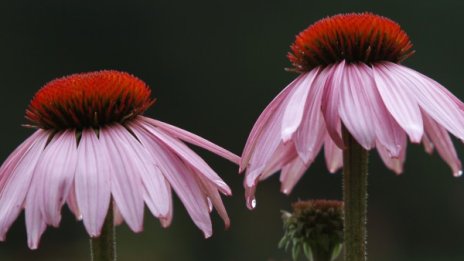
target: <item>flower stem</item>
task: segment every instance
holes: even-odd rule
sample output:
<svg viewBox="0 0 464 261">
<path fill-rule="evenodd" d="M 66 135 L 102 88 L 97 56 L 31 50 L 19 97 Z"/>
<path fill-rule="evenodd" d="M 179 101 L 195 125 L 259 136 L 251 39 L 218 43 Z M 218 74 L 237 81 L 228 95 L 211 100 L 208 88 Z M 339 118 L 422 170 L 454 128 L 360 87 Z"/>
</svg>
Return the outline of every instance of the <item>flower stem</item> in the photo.
<svg viewBox="0 0 464 261">
<path fill-rule="evenodd" d="M 343 137 L 345 148 L 343 152 L 343 185 L 344 187 L 343 192 L 345 211 L 344 225 L 345 247 L 345 261 L 363 261 L 367 260 L 366 253 L 366 249 L 367 241 L 366 237 L 367 233 L 366 225 L 367 221 L 367 187 L 368 165 L 368 151 L 363 148 L 351 135 L 344 127 L 343 129 Z"/>
<path fill-rule="evenodd" d="M 111 203 L 102 228 L 101 235 L 98 237 L 90 239 L 91 253 L 91 261 L 116 261 L 116 235 L 115 228 L 113 222 L 113 211 Z"/>
</svg>

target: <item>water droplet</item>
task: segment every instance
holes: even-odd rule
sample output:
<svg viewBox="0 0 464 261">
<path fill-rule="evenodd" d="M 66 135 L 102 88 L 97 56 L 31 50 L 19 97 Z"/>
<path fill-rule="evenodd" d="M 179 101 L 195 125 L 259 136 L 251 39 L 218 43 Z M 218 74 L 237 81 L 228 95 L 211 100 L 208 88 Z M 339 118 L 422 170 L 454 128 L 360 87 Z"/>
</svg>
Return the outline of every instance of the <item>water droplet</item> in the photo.
<svg viewBox="0 0 464 261">
<path fill-rule="evenodd" d="M 247 206 L 249 209 L 253 209 L 255 208 L 257 203 L 256 204 L 256 200 L 254 196 L 251 196 L 247 198 Z"/>
<path fill-rule="evenodd" d="M 256 201 L 257 200 L 253 198 L 251 202 L 252 209 L 253 208 L 255 208 L 257 203 Z"/>
<path fill-rule="evenodd" d="M 464 171 L 460 170 L 458 171 L 453 173 L 453 174 L 455 177 L 459 177 L 462 176 L 463 172 Z"/>
<path fill-rule="evenodd" d="M 82 221 L 83 219 L 83 217 L 81 213 L 77 218 L 78 221 Z"/>
</svg>

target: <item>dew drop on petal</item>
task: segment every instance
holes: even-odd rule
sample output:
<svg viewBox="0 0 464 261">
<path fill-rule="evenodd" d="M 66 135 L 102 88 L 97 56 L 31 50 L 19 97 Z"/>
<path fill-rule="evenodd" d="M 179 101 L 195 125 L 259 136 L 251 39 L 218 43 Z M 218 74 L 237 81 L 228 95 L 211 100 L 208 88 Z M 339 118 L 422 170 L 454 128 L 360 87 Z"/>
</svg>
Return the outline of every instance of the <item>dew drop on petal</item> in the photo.
<svg viewBox="0 0 464 261">
<path fill-rule="evenodd" d="M 458 171 L 453 173 L 454 177 L 458 177 L 462 176 L 463 172 L 464 171 L 460 170 Z"/>
<path fill-rule="evenodd" d="M 247 198 L 247 206 L 249 209 L 253 209 L 256 208 L 256 204 L 257 204 L 256 200 L 254 196 L 251 196 Z"/>
</svg>

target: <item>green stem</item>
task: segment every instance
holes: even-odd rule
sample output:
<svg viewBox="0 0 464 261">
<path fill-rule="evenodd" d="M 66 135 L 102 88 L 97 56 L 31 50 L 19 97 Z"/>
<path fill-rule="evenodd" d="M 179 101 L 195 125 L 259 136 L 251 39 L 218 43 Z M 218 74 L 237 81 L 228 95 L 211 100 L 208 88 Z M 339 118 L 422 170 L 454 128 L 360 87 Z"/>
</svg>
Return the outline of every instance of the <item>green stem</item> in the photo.
<svg viewBox="0 0 464 261">
<path fill-rule="evenodd" d="M 343 138 L 345 146 L 343 153 L 343 185 L 344 187 L 343 192 L 345 208 L 344 228 L 345 248 L 345 261 L 363 261 L 367 260 L 366 253 L 367 238 L 366 240 L 367 231 L 366 227 L 367 221 L 367 187 L 368 165 L 368 151 L 363 148 L 351 135 L 344 127 L 343 130 Z"/>
<path fill-rule="evenodd" d="M 91 253 L 91 261 L 116 261 L 116 237 L 115 228 L 113 222 L 113 211 L 111 203 L 102 228 L 101 234 L 99 237 L 90 239 Z"/>
</svg>

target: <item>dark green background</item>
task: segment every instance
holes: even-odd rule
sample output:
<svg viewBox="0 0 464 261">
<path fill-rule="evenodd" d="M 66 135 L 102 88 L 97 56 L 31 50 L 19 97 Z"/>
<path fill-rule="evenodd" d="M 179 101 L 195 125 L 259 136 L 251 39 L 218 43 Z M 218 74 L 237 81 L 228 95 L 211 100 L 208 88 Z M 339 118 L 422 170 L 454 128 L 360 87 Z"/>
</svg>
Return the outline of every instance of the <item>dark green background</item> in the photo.
<svg viewBox="0 0 464 261">
<path fill-rule="evenodd" d="M 464 1 L 373 1 L 326 0 L 314 1 L 210 1 L 1 1 L 0 6 L 0 115 L 1 119 L 0 156 L 2 162 L 18 144 L 33 132 L 22 127 L 24 111 L 34 93 L 47 81 L 66 74 L 103 69 L 115 69 L 127 71 L 140 77 L 150 85 L 158 102 L 146 114 L 199 134 L 239 154 L 250 130 L 258 115 L 276 94 L 297 75 L 282 70 L 289 65 L 286 54 L 295 34 L 320 18 L 342 12 L 371 11 L 395 19 L 409 34 L 417 52 L 405 64 L 441 82 L 459 97 L 464 98 L 464 52 L 463 19 Z M 289 203 L 299 198 L 341 198 L 341 174 L 329 175 L 320 156 L 289 197 L 280 194 L 277 175 L 260 185 L 257 192 L 258 206 L 253 212 L 246 209 L 243 195 L 242 178 L 234 165 L 209 153 L 198 150 L 232 187 L 234 196 L 224 200 L 232 220 L 232 227 L 226 232 L 221 221 L 213 212 L 214 236 L 205 241 L 200 231 L 194 226 L 180 202 L 176 198 L 174 219 L 170 228 L 162 229 L 157 221 L 146 211 L 144 233 L 134 234 L 124 225 L 118 228 L 119 260 L 160 260 L 277 261 L 290 260 L 289 256 L 276 248 L 281 234 L 280 209 L 289 209 Z M 396 176 L 385 168 L 375 153 L 371 154 L 369 185 L 369 258 L 374 261 L 409 260 L 464 260 L 464 178 L 453 178 L 448 167 L 436 154 L 429 156 L 418 145 L 410 145 L 408 150 L 405 174 Z M 6 242 L 0 244 L 0 260 L 88 260 L 87 236 L 81 223 L 76 222 L 65 206 L 63 222 L 58 229 L 49 228 L 44 235 L 38 251 L 27 250 L 23 215 L 11 228 Z M 457 142 L 459 154 L 463 154 L 463 145 Z"/>
</svg>

